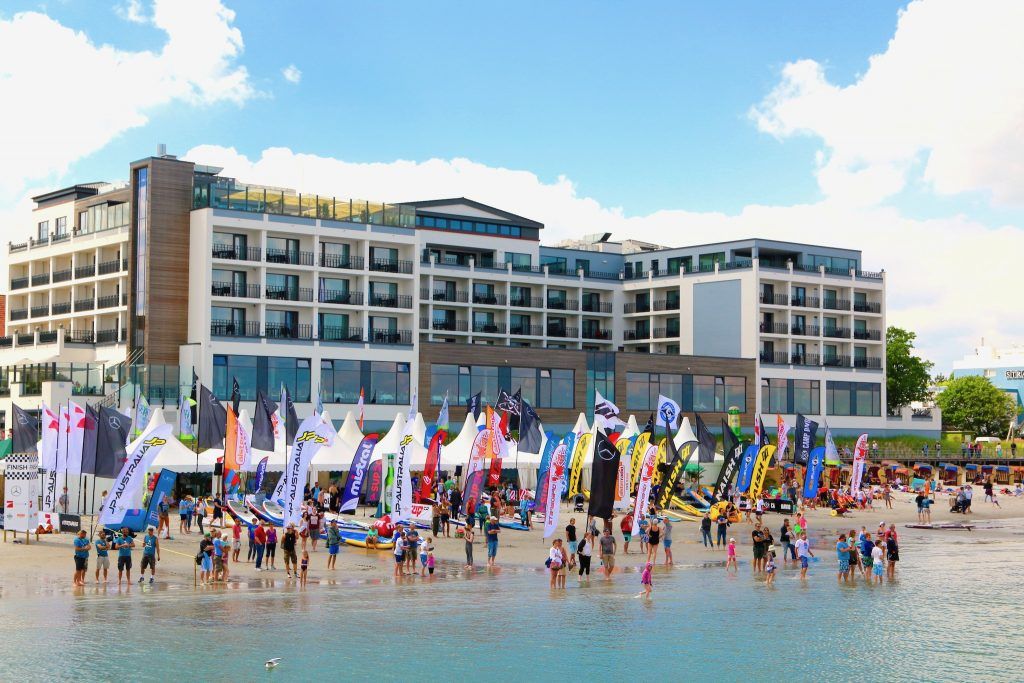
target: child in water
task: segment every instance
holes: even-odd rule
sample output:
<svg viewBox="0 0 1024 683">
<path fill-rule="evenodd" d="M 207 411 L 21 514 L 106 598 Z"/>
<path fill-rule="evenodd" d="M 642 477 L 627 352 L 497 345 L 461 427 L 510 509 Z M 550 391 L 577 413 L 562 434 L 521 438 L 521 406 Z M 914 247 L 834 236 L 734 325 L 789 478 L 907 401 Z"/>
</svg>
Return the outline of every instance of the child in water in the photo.
<svg viewBox="0 0 1024 683">
<path fill-rule="evenodd" d="M 735 538 L 730 538 L 727 548 L 727 558 L 726 569 L 728 570 L 730 566 L 738 571 L 738 565 L 736 553 L 736 543 Z"/>
<path fill-rule="evenodd" d="M 775 561 L 776 555 L 774 550 L 769 550 L 767 561 L 764 569 L 766 577 L 766 585 L 769 586 L 773 585 L 775 577 L 776 567 Z"/>
<path fill-rule="evenodd" d="M 644 587 L 644 597 L 648 599 L 650 598 L 653 586 L 652 573 L 652 568 L 653 566 L 651 562 L 647 562 L 641 576 L 641 582 Z"/>
<path fill-rule="evenodd" d="M 877 539 L 871 552 L 872 558 L 872 573 L 876 584 L 881 584 L 885 565 L 883 543 L 881 539 Z"/>
<path fill-rule="evenodd" d="M 426 567 L 430 575 L 433 575 L 435 570 L 435 558 L 434 553 L 432 548 L 428 551 L 427 556 Z"/>
<path fill-rule="evenodd" d="M 307 582 L 307 575 L 309 560 L 309 554 L 307 550 L 303 550 L 301 559 L 300 570 L 300 586 L 305 586 Z"/>
</svg>

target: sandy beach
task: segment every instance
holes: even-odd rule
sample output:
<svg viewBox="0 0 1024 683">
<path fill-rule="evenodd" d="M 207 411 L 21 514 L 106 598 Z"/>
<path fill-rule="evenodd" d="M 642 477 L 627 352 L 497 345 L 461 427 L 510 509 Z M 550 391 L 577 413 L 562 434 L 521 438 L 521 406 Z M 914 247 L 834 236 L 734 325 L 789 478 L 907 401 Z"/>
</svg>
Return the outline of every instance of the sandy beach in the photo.
<svg viewBox="0 0 1024 683">
<path fill-rule="evenodd" d="M 831 544 L 838 533 L 864 527 L 874 534 L 880 522 L 895 523 L 904 546 L 908 541 L 941 542 L 970 535 L 973 540 L 1007 540 L 1017 536 L 1013 527 L 1024 515 L 1024 498 L 999 496 L 1000 508 L 982 500 L 982 490 L 977 486 L 972 515 L 951 514 L 945 493 L 933 506 L 932 523 L 955 522 L 978 524 L 974 531 L 909 529 L 904 524 L 918 522 L 912 494 L 895 492 L 892 510 L 885 509 L 883 501 L 876 501 L 874 510 L 855 511 L 842 518 L 830 516 L 829 510 L 806 510 L 813 548 L 827 565 L 833 560 Z M 16 545 L 10 532 L 0 554 L 0 598 L 14 598 L 42 594 L 72 594 L 83 591 L 72 586 L 72 534 L 45 535 L 25 546 L 23 533 Z M 350 580 L 394 581 L 391 551 L 370 551 L 343 545 L 334 571 L 326 570 L 327 552 L 323 542 L 310 555 L 309 582 L 315 583 L 329 579 L 343 583 Z M 500 572 L 502 568 L 541 569 L 551 540 L 543 540 L 541 524 L 530 531 L 502 530 L 496 570 L 487 570 L 484 564 L 486 549 L 479 536 L 475 548 L 476 572 Z M 161 560 L 158 564 L 157 582 L 165 587 L 193 590 L 197 567 L 194 560 L 200 538 L 195 525 L 191 536 L 177 533 L 177 515 L 172 511 L 172 540 L 161 539 Z M 703 548 L 697 522 L 676 522 L 673 533 L 674 566 L 681 568 L 725 561 L 725 550 Z M 231 563 L 229 584 L 196 588 L 205 592 L 243 587 L 286 585 L 283 557 L 278 552 L 277 571 L 256 572 L 253 564 L 244 561 L 248 544 L 244 536 L 239 563 Z M 435 554 L 440 570 L 461 571 L 465 560 L 463 539 L 435 539 Z M 613 523 L 620 552 L 616 559 L 616 573 L 638 571 L 647 556 L 639 553 L 639 545 L 631 544 L 631 553 L 623 556 L 618 517 Z M 729 535 L 738 541 L 741 571 L 748 569 L 752 523 L 742 522 L 730 526 Z M 571 513 L 567 504 L 561 510 L 558 536 L 564 537 L 564 527 L 573 516 L 579 530 L 585 525 L 586 514 Z M 765 522 L 777 537 L 784 515 L 765 514 Z M 94 590 L 95 553 L 91 551 L 86 590 Z M 133 580 L 137 581 L 142 551 L 137 547 L 134 553 Z M 111 555 L 112 566 L 108 590 L 116 590 L 116 558 Z M 902 553 L 901 565 L 914 562 L 913 553 Z M 594 569 L 600 565 L 595 556 Z M 593 580 L 601 578 L 596 571 Z"/>
</svg>

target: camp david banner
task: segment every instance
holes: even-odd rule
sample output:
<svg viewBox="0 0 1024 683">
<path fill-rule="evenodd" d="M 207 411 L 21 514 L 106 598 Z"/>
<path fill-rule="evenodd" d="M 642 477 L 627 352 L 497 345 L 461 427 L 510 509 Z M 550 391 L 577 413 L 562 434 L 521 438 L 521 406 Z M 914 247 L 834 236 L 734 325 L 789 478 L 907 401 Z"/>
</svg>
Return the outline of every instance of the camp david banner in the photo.
<svg viewBox="0 0 1024 683">
<path fill-rule="evenodd" d="M 38 513 L 36 506 L 38 490 L 38 453 L 11 453 L 5 460 L 6 464 L 4 494 L 4 529 L 10 531 L 35 531 Z"/>
<path fill-rule="evenodd" d="M 335 434 L 333 427 L 323 422 L 318 415 L 314 414 L 304 419 L 296 431 L 291 453 L 286 464 L 287 483 L 284 490 L 282 507 L 284 511 L 284 523 L 300 524 L 302 509 L 302 495 L 311 460 L 322 447 L 332 445 Z"/>
<path fill-rule="evenodd" d="M 140 437 L 136 447 L 128 456 L 113 484 L 109 494 L 103 502 L 100 518 L 100 525 L 115 525 L 121 522 L 127 510 L 139 508 L 139 496 L 146 482 L 146 471 L 162 449 L 172 437 L 172 426 L 168 424 L 161 424 Z"/>
</svg>

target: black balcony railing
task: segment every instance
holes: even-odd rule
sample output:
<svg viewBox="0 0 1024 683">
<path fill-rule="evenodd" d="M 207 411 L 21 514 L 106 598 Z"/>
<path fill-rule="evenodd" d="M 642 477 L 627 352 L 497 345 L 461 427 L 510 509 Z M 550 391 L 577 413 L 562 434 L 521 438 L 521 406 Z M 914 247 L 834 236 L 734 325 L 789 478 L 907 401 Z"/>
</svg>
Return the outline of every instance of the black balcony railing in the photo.
<svg viewBox="0 0 1024 683">
<path fill-rule="evenodd" d="M 360 305 L 363 303 L 363 292 L 350 290 L 348 291 L 324 289 L 319 292 L 319 301 L 322 303 Z"/>
<path fill-rule="evenodd" d="M 83 299 L 74 301 L 74 309 L 76 312 L 83 311 L 89 311 L 95 309 L 95 301 L 92 299 Z"/>
<path fill-rule="evenodd" d="M 802 324 L 804 325 L 797 324 L 793 324 L 790 330 L 792 335 L 803 336 L 819 336 L 819 327 L 816 325 Z"/>
<path fill-rule="evenodd" d="M 870 302 L 855 302 L 853 304 L 853 309 L 855 312 L 874 313 L 881 313 L 881 307 L 880 303 Z"/>
<path fill-rule="evenodd" d="M 56 302 L 52 303 L 51 308 L 51 315 L 58 315 L 70 313 L 72 310 L 72 303 L 69 301 L 65 302 Z"/>
<path fill-rule="evenodd" d="M 121 268 L 121 263 L 119 259 L 102 262 L 98 265 L 97 271 L 99 275 L 102 275 L 120 272 Z"/>
<path fill-rule="evenodd" d="M 506 326 L 504 323 L 491 321 L 473 321 L 473 332 L 477 333 L 496 334 L 504 334 L 506 330 Z"/>
<path fill-rule="evenodd" d="M 47 344 L 56 343 L 58 338 L 59 330 L 49 330 L 47 331 L 40 331 L 38 337 L 38 344 Z"/>
<path fill-rule="evenodd" d="M 394 294 L 385 294 L 371 293 L 369 297 L 369 305 L 377 307 L 398 308 L 402 308 L 406 309 L 412 307 L 412 299 L 411 295 Z"/>
<path fill-rule="evenodd" d="M 624 339 L 627 341 L 646 340 L 650 338 L 650 330 L 646 329 L 632 329 L 624 331 Z"/>
<path fill-rule="evenodd" d="M 788 334 L 789 327 L 786 323 L 772 322 L 760 322 L 760 332 L 768 334 Z"/>
<path fill-rule="evenodd" d="M 67 281 L 72 279 L 73 271 L 69 268 L 57 271 L 53 271 L 52 276 L 52 282 L 57 283 Z"/>
<path fill-rule="evenodd" d="M 13 345 L 13 337 L 9 335 L 4 336 L 0 336 L 0 348 L 11 348 Z"/>
<path fill-rule="evenodd" d="M 823 308 L 831 310 L 839 310 L 846 311 L 850 310 L 850 301 L 845 299 L 838 299 L 829 297 L 825 297 L 822 302 Z"/>
<path fill-rule="evenodd" d="M 338 342 L 362 343 L 363 339 L 363 331 L 361 327 L 352 327 L 354 326 L 342 327 L 332 326 L 319 329 L 319 338 L 321 341 Z"/>
<path fill-rule="evenodd" d="M 97 301 L 97 308 L 109 308 L 118 306 L 119 300 L 120 297 L 116 294 L 99 297 Z"/>
<path fill-rule="evenodd" d="M 760 302 L 763 304 L 784 306 L 789 305 L 790 299 L 787 295 L 783 294 L 762 292 L 760 296 Z"/>
<path fill-rule="evenodd" d="M 287 339 L 308 340 L 312 340 L 312 325 L 308 324 L 296 324 L 266 323 L 264 327 L 264 336 L 269 339 Z"/>
<path fill-rule="evenodd" d="M 443 289 L 437 289 L 432 291 L 427 288 L 421 288 L 420 296 L 423 299 L 437 302 L 468 303 L 468 292 L 464 291 L 460 291 Z"/>
<path fill-rule="evenodd" d="M 821 365 L 824 367 L 851 367 L 850 357 L 843 355 L 835 355 L 827 354 L 822 357 Z"/>
<path fill-rule="evenodd" d="M 214 296 L 219 296 L 237 298 L 246 298 L 259 299 L 259 285 L 255 284 L 246 284 L 226 282 L 213 282 L 211 285 L 211 294 Z"/>
<path fill-rule="evenodd" d="M 522 296 L 512 296 L 509 302 L 511 306 L 530 308 L 543 308 L 544 304 L 544 299 L 540 297 Z"/>
<path fill-rule="evenodd" d="M 285 249 L 266 248 L 266 262 L 276 264 L 299 265 L 312 266 L 314 262 L 314 252 L 300 251 Z"/>
<path fill-rule="evenodd" d="M 34 333 L 20 333 L 16 335 L 16 337 L 18 346 L 30 346 L 35 344 L 35 337 Z"/>
<path fill-rule="evenodd" d="M 28 318 L 29 313 L 27 308 L 22 309 L 12 309 L 10 313 L 10 320 L 13 321 L 23 320 Z"/>
<path fill-rule="evenodd" d="M 860 369 L 881 369 L 881 359 L 878 357 L 853 357 L 853 367 Z"/>
<path fill-rule="evenodd" d="M 116 327 L 112 329 L 100 330 L 96 332 L 96 344 L 115 343 L 119 340 L 119 331 Z"/>
<path fill-rule="evenodd" d="M 660 299 L 654 301 L 653 311 L 673 311 L 679 309 L 679 299 Z"/>
<path fill-rule="evenodd" d="M 330 268 L 360 270 L 363 269 L 364 260 L 362 256 L 348 256 L 336 254 L 321 254 L 320 259 L 320 266 Z"/>
<path fill-rule="evenodd" d="M 213 258 L 232 260 L 253 261 L 261 261 L 261 249 L 258 247 L 241 247 L 237 248 L 233 245 L 215 244 L 212 245 L 211 254 Z"/>
<path fill-rule="evenodd" d="M 76 279 L 81 278 L 91 277 L 96 275 L 96 264 L 86 264 L 88 265 L 77 266 L 74 270 Z"/>
<path fill-rule="evenodd" d="M 265 287 L 265 298 L 271 300 L 299 301 L 306 302 L 313 302 L 313 290 L 310 288 L 304 288 L 284 286 L 268 286 Z"/>
<path fill-rule="evenodd" d="M 46 285 L 50 283 L 50 274 L 48 271 L 47 273 L 37 274 L 31 276 L 31 282 L 32 286 Z"/>
<path fill-rule="evenodd" d="M 30 281 L 28 277 L 21 277 L 17 278 L 11 278 L 11 289 L 13 290 L 20 289 L 28 287 Z"/>
<path fill-rule="evenodd" d="M 582 311 L 588 312 L 612 313 L 612 305 L 606 302 L 590 301 L 584 299 L 582 303 Z"/>
<path fill-rule="evenodd" d="M 505 305 L 507 300 L 505 294 L 485 293 L 474 293 L 472 296 L 472 303 L 484 305 Z"/>
<path fill-rule="evenodd" d="M 510 325 L 510 334 L 514 335 L 529 336 L 543 336 L 544 326 L 514 323 Z"/>
<path fill-rule="evenodd" d="M 411 274 L 413 271 L 413 262 L 409 260 L 403 260 L 380 258 L 374 258 L 370 260 L 370 270 L 381 272 Z"/>
<path fill-rule="evenodd" d="M 834 338 L 850 338 L 851 334 L 850 328 L 825 326 L 822 331 L 822 335 L 825 337 Z"/>
<path fill-rule="evenodd" d="M 431 320 L 424 318 L 420 318 L 420 329 L 428 329 L 436 331 L 451 331 L 466 332 L 468 329 L 468 324 L 466 320 L 446 319 L 437 319 Z"/>
<path fill-rule="evenodd" d="M 558 325 L 548 325 L 547 330 L 547 336 L 563 338 L 574 338 L 578 337 L 578 328 Z"/>
<path fill-rule="evenodd" d="M 374 329 L 370 331 L 368 342 L 378 344 L 386 344 L 407 345 L 412 343 L 412 334 L 411 330 Z"/>
<path fill-rule="evenodd" d="M 624 313 L 645 313 L 650 311 L 650 304 L 647 302 L 632 302 L 624 304 Z"/>
<path fill-rule="evenodd" d="M 609 330 L 605 329 L 584 327 L 582 331 L 582 338 L 596 340 L 610 340 L 611 334 Z"/>
<path fill-rule="evenodd" d="M 31 308 L 30 313 L 31 317 L 35 318 L 48 316 L 50 313 L 50 309 L 48 305 L 41 306 L 35 306 Z"/>
<path fill-rule="evenodd" d="M 762 364 L 777 365 L 787 365 L 791 362 L 786 352 L 777 351 L 773 352 L 766 351 L 762 351 L 759 356 L 759 359 Z"/>
<path fill-rule="evenodd" d="M 579 310 L 577 300 L 569 299 L 551 299 L 549 298 L 547 302 L 547 308 L 550 310 L 560 310 L 575 311 Z"/>
<path fill-rule="evenodd" d="M 815 367 L 819 365 L 819 358 L 817 354 L 809 354 L 805 353 L 803 354 L 795 353 L 791 355 L 790 361 L 792 365 L 803 366 L 811 366 Z"/>
<path fill-rule="evenodd" d="M 802 297 L 798 296 L 792 296 L 790 300 L 790 305 L 798 307 L 815 308 L 819 308 L 819 300 L 817 297 L 805 296 Z"/>
<path fill-rule="evenodd" d="M 79 330 L 65 331 L 65 342 L 70 343 L 91 344 L 95 343 L 95 336 L 92 330 L 78 329 Z"/>
<path fill-rule="evenodd" d="M 211 335 L 216 336 L 237 337 L 258 338 L 260 335 L 259 325 L 258 321 L 243 321 L 239 322 L 233 321 L 215 320 L 211 322 Z"/>
<path fill-rule="evenodd" d="M 856 340 L 864 340 L 881 341 L 881 330 L 860 330 L 854 329 L 853 334 L 853 338 Z"/>
</svg>

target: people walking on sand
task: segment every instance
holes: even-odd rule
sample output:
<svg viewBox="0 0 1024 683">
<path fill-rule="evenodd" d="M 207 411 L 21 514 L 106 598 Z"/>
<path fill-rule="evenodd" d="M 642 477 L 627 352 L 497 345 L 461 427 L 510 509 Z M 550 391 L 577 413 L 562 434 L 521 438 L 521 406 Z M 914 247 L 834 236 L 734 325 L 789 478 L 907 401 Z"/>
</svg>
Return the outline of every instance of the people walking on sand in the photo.
<svg viewBox="0 0 1024 683">
<path fill-rule="evenodd" d="M 609 529 L 605 529 L 599 539 L 601 562 L 602 560 L 602 569 L 606 581 L 610 579 L 615 565 L 616 541 L 614 537 Z"/>
<path fill-rule="evenodd" d="M 884 483 L 882 491 L 883 499 L 886 505 L 886 509 L 893 509 L 892 500 L 892 493 L 889 483 Z"/>
<path fill-rule="evenodd" d="M 264 522 L 257 521 L 254 529 L 253 536 L 256 554 L 256 571 L 262 571 L 263 565 L 263 561 L 266 550 L 266 546 L 267 536 L 266 527 Z"/>
<path fill-rule="evenodd" d="M 407 545 L 406 533 L 398 524 L 394 538 L 394 544 L 393 553 L 395 564 L 393 573 L 395 577 L 401 577 L 404 573 L 406 544 Z M 303 557 L 307 557 L 307 553 L 303 549 Z"/>
<path fill-rule="evenodd" d="M 727 531 L 730 524 L 728 514 L 720 512 L 716 522 L 716 544 L 719 549 L 727 545 Z"/>
<path fill-rule="evenodd" d="M 75 570 L 73 580 L 73 585 L 77 587 L 85 587 L 85 576 L 87 571 L 89 551 L 92 545 L 87 537 L 87 531 L 83 529 L 79 531 L 73 541 Z"/>
<path fill-rule="evenodd" d="M 157 505 L 158 517 L 158 526 L 156 535 L 159 537 L 161 529 L 165 531 L 165 540 L 171 540 L 169 514 L 170 507 L 167 495 L 162 495 Z"/>
<path fill-rule="evenodd" d="M 337 524 L 337 520 L 332 519 L 327 528 L 327 547 L 328 551 L 327 570 L 336 570 L 336 562 L 342 538 Z"/>
<path fill-rule="evenodd" d="M 201 552 L 200 564 L 201 568 L 199 578 L 200 583 L 205 584 L 212 583 L 213 577 L 213 549 L 212 542 L 203 544 L 201 541 L 201 545 L 200 554 Z M 207 540 L 204 535 L 204 542 Z"/>
<path fill-rule="evenodd" d="M 629 545 L 632 536 L 633 520 L 633 515 L 632 511 L 628 511 L 623 517 L 620 523 L 620 530 L 622 534 L 624 542 L 623 549 L 623 554 L 629 554 Z"/>
<path fill-rule="evenodd" d="M 651 562 L 647 562 L 641 576 L 641 583 L 644 588 L 643 596 L 647 599 L 650 599 L 653 586 L 653 582 L 652 573 L 653 565 Z"/>
<path fill-rule="evenodd" d="M 195 519 L 201 535 L 205 535 L 204 526 L 203 527 L 204 521 L 206 515 L 207 507 L 206 499 L 202 497 L 197 497 L 195 503 L 194 509 Z"/>
<path fill-rule="evenodd" d="M 582 581 L 585 573 L 588 581 L 590 576 L 591 567 L 591 563 L 594 547 L 594 538 L 588 531 L 584 536 L 578 547 L 578 557 L 579 563 L 578 576 L 578 580 Z"/>
<path fill-rule="evenodd" d="M 485 529 L 487 548 L 487 563 L 488 567 L 496 567 L 496 557 L 499 543 L 500 525 L 496 516 L 492 516 L 487 523 Z"/>
<path fill-rule="evenodd" d="M 442 499 L 440 506 L 440 527 L 444 537 L 446 538 L 450 538 L 450 531 L 451 505 L 446 497 Z"/>
<path fill-rule="evenodd" d="M 434 548 L 433 542 L 433 538 L 428 536 L 427 538 L 420 543 L 418 551 L 420 562 L 420 572 L 421 576 L 425 576 L 428 562 L 428 559 Z"/>
<path fill-rule="evenodd" d="M 316 552 L 317 546 L 322 530 L 323 518 L 318 508 L 314 505 L 310 505 L 308 513 L 308 531 L 312 552 Z"/>
<path fill-rule="evenodd" d="M 267 525 L 266 552 L 265 558 L 268 570 L 276 570 L 275 558 L 278 541 L 277 527 L 273 525 Z"/>
<path fill-rule="evenodd" d="M 416 570 L 416 561 L 420 543 L 420 539 L 418 531 L 414 525 L 410 524 L 406 534 L 405 557 L 405 568 L 407 574 L 415 574 Z"/>
<path fill-rule="evenodd" d="M 94 547 L 96 551 L 95 583 L 98 583 L 101 569 L 103 573 L 103 583 L 107 583 L 110 563 L 109 558 L 109 552 L 111 545 L 106 530 L 101 528 L 98 533 L 98 537 L 94 543 Z"/>
<path fill-rule="evenodd" d="M 191 496 L 183 496 L 178 502 L 179 526 L 179 533 L 187 535 L 189 533 L 189 529 L 192 511 L 191 504 Z"/>
</svg>

